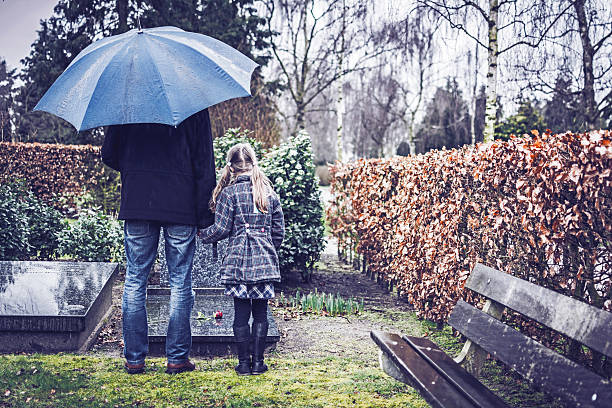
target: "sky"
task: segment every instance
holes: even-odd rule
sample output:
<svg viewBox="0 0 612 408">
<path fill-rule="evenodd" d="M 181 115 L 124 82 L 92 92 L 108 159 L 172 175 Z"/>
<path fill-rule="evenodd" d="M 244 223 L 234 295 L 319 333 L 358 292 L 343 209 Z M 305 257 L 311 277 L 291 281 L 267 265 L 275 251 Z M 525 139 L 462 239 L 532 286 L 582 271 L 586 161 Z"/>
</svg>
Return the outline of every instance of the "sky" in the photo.
<svg viewBox="0 0 612 408">
<path fill-rule="evenodd" d="M 37 31 L 40 26 L 40 20 L 51 16 L 57 0 L 0 0 L 0 58 L 4 58 L 10 68 L 20 68 L 20 60 L 29 54 L 31 45 L 37 37 Z"/>
</svg>

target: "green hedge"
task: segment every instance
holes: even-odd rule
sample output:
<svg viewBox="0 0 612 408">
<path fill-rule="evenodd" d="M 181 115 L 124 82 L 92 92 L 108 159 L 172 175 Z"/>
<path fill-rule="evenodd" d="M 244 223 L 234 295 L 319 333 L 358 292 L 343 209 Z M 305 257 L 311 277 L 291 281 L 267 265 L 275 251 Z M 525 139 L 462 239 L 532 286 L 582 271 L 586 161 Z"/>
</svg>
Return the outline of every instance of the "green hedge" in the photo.
<svg viewBox="0 0 612 408">
<path fill-rule="evenodd" d="M 283 210 L 286 230 L 285 239 L 279 253 L 281 270 L 285 272 L 296 270 L 300 272 L 305 280 L 309 279 L 316 262 L 320 259 L 320 255 L 324 248 L 324 232 L 323 209 L 315 169 L 311 142 L 307 133 L 303 131 L 267 153 L 262 161 L 262 167 L 274 186 L 275 191 L 279 195 Z"/>
</svg>

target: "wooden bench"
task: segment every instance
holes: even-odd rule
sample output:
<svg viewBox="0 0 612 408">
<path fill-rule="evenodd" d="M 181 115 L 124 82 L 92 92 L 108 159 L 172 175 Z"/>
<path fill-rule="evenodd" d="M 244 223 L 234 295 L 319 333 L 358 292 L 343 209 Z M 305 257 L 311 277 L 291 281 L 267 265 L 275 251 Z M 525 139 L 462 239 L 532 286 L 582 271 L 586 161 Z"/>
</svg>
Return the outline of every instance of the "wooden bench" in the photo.
<svg viewBox="0 0 612 408">
<path fill-rule="evenodd" d="M 381 350 L 381 366 L 387 374 L 414 387 L 432 407 L 507 407 L 507 405 L 460 365 L 466 361 L 466 356 L 481 360 L 489 353 L 530 381 L 539 389 L 558 399 L 569 407 L 612 407 L 612 383 L 589 370 L 526 336 L 498 320 L 506 307 L 569 337 L 612 359 L 612 314 L 579 301 L 477 263 L 465 286 L 488 299 L 482 311 L 460 299 L 449 317 L 449 324 L 463 334 L 468 340 L 459 356 L 454 360 L 428 339 L 375 331 L 371 331 L 371 337 Z"/>
</svg>

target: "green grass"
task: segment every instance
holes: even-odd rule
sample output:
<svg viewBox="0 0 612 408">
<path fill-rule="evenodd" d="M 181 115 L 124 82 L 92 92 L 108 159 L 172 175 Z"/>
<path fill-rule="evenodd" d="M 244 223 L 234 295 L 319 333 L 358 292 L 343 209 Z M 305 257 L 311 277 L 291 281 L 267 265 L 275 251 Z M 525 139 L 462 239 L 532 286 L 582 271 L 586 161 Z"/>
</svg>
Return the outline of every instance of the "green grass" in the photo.
<svg viewBox="0 0 612 408">
<path fill-rule="evenodd" d="M 418 319 L 415 313 L 388 309 L 383 311 L 372 311 L 366 306 L 364 313 L 362 314 L 362 318 L 371 321 L 391 325 L 400 330 L 401 332 L 410 336 L 427 337 L 435 343 L 449 355 L 457 355 L 461 350 L 463 344 L 458 337 L 453 336 L 451 326 L 445 325 L 442 329 L 438 329 L 435 323 L 424 319 Z"/>
<path fill-rule="evenodd" d="M 165 363 L 163 359 L 147 360 L 148 369 L 145 375 L 128 375 L 122 369 L 123 359 L 60 354 L 58 355 L 0 356 L 0 406 L 7 407 L 187 407 L 428 407 L 414 390 L 388 377 L 376 366 L 376 362 L 366 363 L 335 357 L 302 360 L 282 359 L 269 359 L 270 372 L 259 376 L 238 377 L 233 370 L 236 359 L 197 360 L 198 371 L 171 376 L 164 373 Z"/>
</svg>

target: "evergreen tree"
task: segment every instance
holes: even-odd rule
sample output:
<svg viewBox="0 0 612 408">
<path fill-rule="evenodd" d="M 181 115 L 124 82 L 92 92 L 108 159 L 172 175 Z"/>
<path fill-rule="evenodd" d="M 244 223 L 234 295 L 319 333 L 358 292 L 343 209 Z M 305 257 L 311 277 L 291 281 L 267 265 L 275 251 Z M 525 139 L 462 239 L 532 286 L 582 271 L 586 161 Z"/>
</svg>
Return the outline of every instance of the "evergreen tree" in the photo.
<svg viewBox="0 0 612 408">
<path fill-rule="evenodd" d="M 525 134 L 530 134 L 532 130 L 537 130 L 542 133 L 546 128 L 541 112 L 536 103 L 529 100 L 522 100 L 516 114 L 509 117 L 503 122 L 496 126 L 495 133 L 495 139 L 500 139 L 507 140 L 511 134 L 518 136 Z"/>
<path fill-rule="evenodd" d="M 544 118 L 547 125 L 554 133 L 558 133 L 568 131 L 574 131 L 576 132 L 586 130 L 587 127 L 584 120 L 584 112 L 581 111 L 580 97 L 579 93 L 571 91 L 571 87 L 572 81 L 560 75 L 556 81 L 552 98 L 545 103 L 543 111 Z"/>
<path fill-rule="evenodd" d="M 426 108 L 426 113 L 418 128 L 416 140 L 417 148 L 417 152 L 422 153 L 433 149 L 450 148 L 457 147 L 471 143 L 470 130 L 470 117 L 467 103 L 463 98 L 457 82 L 454 78 L 449 78 L 444 88 L 438 87 Z"/>
</svg>

